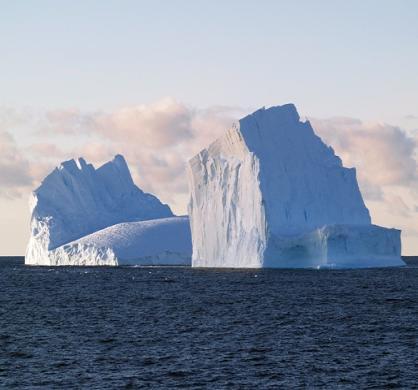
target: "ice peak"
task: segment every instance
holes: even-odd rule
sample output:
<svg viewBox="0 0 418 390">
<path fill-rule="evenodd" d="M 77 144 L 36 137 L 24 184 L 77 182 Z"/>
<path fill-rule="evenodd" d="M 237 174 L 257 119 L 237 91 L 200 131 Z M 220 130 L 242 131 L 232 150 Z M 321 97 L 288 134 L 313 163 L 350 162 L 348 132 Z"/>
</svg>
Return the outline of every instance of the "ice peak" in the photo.
<svg viewBox="0 0 418 390">
<path fill-rule="evenodd" d="M 88 165 L 86 161 L 81 157 L 76 159 L 71 159 L 63 162 L 58 166 L 58 170 L 64 171 L 68 171 L 70 173 L 75 173 L 78 171 L 83 171 Z"/>
<path fill-rule="evenodd" d="M 191 194 L 189 209 L 193 240 L 193 265 L 231 267 L 287 266 L 302 261 L 303 265 L 332 261 L 336 253 L 351 260 L 363 255 L 366 259 L 365 264 L 371 264 L 367 256 L 372 255 L 382 260 L 382 264 L 400 264 L 399 232 L 372 228 L 369 213 L 363 201 L 357 182 L 355 170 L 343 167 L 340 159 L 315 133 L 309 122 L 302 122 L 293 103 L 267 108 L 262 108 L 240 120 L 238 127 L 234 127 L 192 159 L 189 166 L 189 179 Z M 322 251 L 316 259 L 314 253 L 319 247 Z M 356 226 L 345 230 L 335 227 L 340 226 Z M 379 240 L 386 243 L 377 250 Z M 324 233 L 323 227 L 331 227 Z M 362 239 L 366 231 L 369 237 Z M 288 264 L 286 258 L 292 259 Z"/>
<path fill-rule="evenodd" d="M 82 158 L 68 160 L 63 162 L 43 180 L 42 184 L 33 192 L 32 207 L 32 224 L 36 230 L 39 224 L 47 224 L 50 236 L 50 247 L 55 247 L 107 226 L 117 223 L 135 220 L 146 220 L 173 216 L 169 207 L 158 200 L 155 196 L 145 193 L 135 185 L 126 162 L 122 155 L 116 155 L 113 160 L 96 169 Z M 55 227 L 50 229 L 50 224 Z"/>
<path fill-rule="evenodd" d="M 116 154 L 113 159 L 112 162 L 114 162 L 116 164 L 122 164 L 126 166 L 127 166 L 126 160 L 125 160 L 124 156 L 120 154 Z"/>
<path fill-rule="evenodd" d="M 118 178 L 118 180 L 128 183 L 130 185 L 134 185 L 132 177 L 129 168 L 125 159 L 122 155 L 118 154 L 113 158 L 113 160 L 106 163 L 97 169 L 98 173 L 103 177 L 108 177 L 114 179 Z"/>
<path fill-rule="evenodd" d="M 77 169 L 78 168 L 77 165 L 76 161 L 74 159 L 70 159 L 72 160 L 69 160 L 62 162 L 61 163 L 58 167 L 59 170 L 66 170 L 73 171 Z"/>
<path fill-rule="evenodd" d="M 240 124 L 249 121 L 256 121 L 265 120 L 274 121 L 279 124 L 288 122 L 289 123 L 295 123 L 299 122 L 300 118 L 295 105 L 290 103 L 279 106 L 274 106 L 267 108 L 263 107 L 248 115 L 240 120 Z"/>
<path fill-rule="evenodd" d="M 117 154 L 112 161 L 112 163 L 116 165 L 118 167 L 119 171 L 124 172 L 124 173 L 129 175 L 130 178 L 131 176 L 131 174 L 126 161 L 124 157 L 120 154 Z"/>
</svg>

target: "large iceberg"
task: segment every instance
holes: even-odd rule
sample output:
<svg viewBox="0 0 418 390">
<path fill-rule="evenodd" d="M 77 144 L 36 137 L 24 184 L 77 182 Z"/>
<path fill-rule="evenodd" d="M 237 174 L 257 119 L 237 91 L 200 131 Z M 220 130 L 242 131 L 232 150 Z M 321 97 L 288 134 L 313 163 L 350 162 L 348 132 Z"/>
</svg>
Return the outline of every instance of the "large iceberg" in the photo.
<svg viewBox="0 0 418 390">
<path fill-rule="evenodd" d="M 189 183 L 191 194 L 189 210 L 193 246 L 192 265 L 196 267 L 227 267 L 320 268 L 375 267 L 404 265 L 401 256 L 400 231 L 372 225 L 370 215 L 363 201 L 357 182 L 355 169 L 343 167 L 341 160 L 314 132 L 309 122 L 302 122 L 294 105 L 288 104 L 267 109 L 263 108 L 242 119 L 219 139 L 189 161 Z"/>
<path fill-rule="evenodd" d="M 96 169 L 82 158 L 64 162 L 45 178 L 40 187 L 32 193 L 30 204 L 32 214 L 31 221 L 31 234 L 24 263 L 32 265 L 67 265 L 176 264 L 189 265 L 191 260 L 191 241 L 188 217 L 175 217 L 169 207 L 158 200 L 155 196 L 143 192 L 134 183 L 125 160 L 121 155 L 117 155 L 113 160 Z"/>
</svg>

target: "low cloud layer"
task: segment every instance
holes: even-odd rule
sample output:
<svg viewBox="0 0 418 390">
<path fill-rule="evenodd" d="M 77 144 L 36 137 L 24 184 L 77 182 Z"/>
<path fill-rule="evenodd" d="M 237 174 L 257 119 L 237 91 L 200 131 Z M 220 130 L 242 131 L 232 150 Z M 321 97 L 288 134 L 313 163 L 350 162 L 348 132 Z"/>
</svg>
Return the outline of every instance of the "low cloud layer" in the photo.
<svg viewBox="0 0 418 390">
<path fill-rule="evenodd" d="M 194 134 L 191 125 L 193 112 L 185 106 L 170 99 L 166 99 L 159 102 L 147 106 L 143 105 L 119 109 L 109 114 L 100 114 L 94 117 L 94 122 L 95 130 L 104 136 L 117 141 L 125 141 L 134 142 L 141 147 L 165 148 L 177 143 L 193 138 Z"/>
<path fill-rule="evenodd" d="M 394 218 L 394 222 L 383 221 L 384 224 L 400 227 L 406 232 L 412 231 L 418 224 L 413 204 L 418 192 L 417 139 L 409 135 L 405 131 L 398 127 L 386 124 L 365 122 L 356 119 L 346 118 L 332 118 L 330 119 L 312 119 L 311 123 L 325 142 L 331 145 L 342 159 L 345 165 L 351 167 L 356 167 L 360 189 L 375 221 L 376 217 L 385 213 Z M 403 221 L 396 220 L 399 216 Z"/>
<path fill-rule="evenodd" d="M 203 110 L 188 106 L 173 99 L 164 99 L 153 104 L 125 107 L 109 112 L 83 112 L 77 109 L 53 110 L 36 114 L 0 108 L 0 176 L 1 184 L 0 197 L 17 197 L 33 188 L 61 160 L 82 156 L 96 165 L 103 163 L 119 152 L 125 155 L 131 168 L 136 183 L 146 191 L 154 193 L 180 213 L 185 213 L 187 200 L 187 180 L 185 171 L 187 160 L 219 136 L 238 119 L 250 111 L 234 107 L 213 107 Z M 313 127 L 322 139 L 333 147 L 346 166 L 356 167 L 361 190 L 373 216 L 375 207 L 385 207 L 397 215 L 412 234 L 417 216 L 416 196 L 418 196 L 417 140 L 398 127 L 380 123 L 365 122 L 350 118 L 310 119 Z M 33 142 L 23 147 L 16 144 L 17 137 L 11 136 L 16 126 L 25 127 Z"/>
<path fill-rule="evenodd" d="M 8 148 L 16 157 L 24 155 L 26 159 L 21 161 L 21 172 L 26 174 L 24 182 L 28 187 L 27 193 L 33 181 L 37 184 L 54 166 L 67 159 L 82 156 L 96 165 L 100 165 L 118 153 L 124 154 L 130 165 L 135 181 L 145 190 L 154 193 L 177 208 L 185 210 L 184 197 L 187 193 L 187 185 L 185 171 L 187 160 L 229 128 L 237 117 L 244 115 L 243 109 L 219 106 L 203 110 L 182 104 L 173 99 L 167 98 L 152 104 L 120 108 L 110 112 L 82 112 L 76 109 L 60 110 L 33 113 L 29 115 L 9 110 L 0 111 L 0 125 L 2 116 L 5 127 L 12 129 L 17 125 L 21 126 L 26 117 L 26 132 L 31 134 L 34 142 L 20 150 Z M 18 183 L 12 183 L 9 179 L 7 186 L 11 195 Z M 176 200 L 179 194 L 182 200 Z"/>
<path fill-rule="evenodd" d="M 409 186 L 417 181 L 417 162 L 415 158 L 415 150 L 417 146 L 415 140 L 407 135 L 405 131 L 397 127 L 379 123 L 369 123 L 354 119 L 346 118 L 335 118 L 323 120 L 313 119 L 312 124 L 324 141 L 331 145 L 342 159 L 346 165 L 357 167 L 360 181 L 366 186 L 377 187 L 392 185 Z"/>
<path fill-rule="evenodd" d="M 36 135 L 36 141 L 24 150 L 20 150 L 10 132 L 1 132 L 2 168 L 1 176 L 5 185 L 13 192 L 13 188 L 32 184 L 31 165 L 56 164 L 63 159 L 82 156 L 97 164 L 102 163 L 117 153 L 125 153 L 139 181 L 154 191 L 162 194 L 180 189 L 186 191 L 184 170 L 186 161 L 219 136 L 240 116 L 246 113 L 238 108 L 214 107 L 204 110 L 189 107 L 172 99 L 167 98 L 153 104 L 125 107 L 109 112 L 82 112 L 76 109 L 47 111 L 41 115 L 23 114 L 10 109 L 0 109 L 0 124 L 11 129 L 16 122 L 21 126 L 25 118 L 38 118 L 27 122 L 28 130 Z M 376 200 L 383 199 L 384 187 L 391 186 L 416 187 L 418 181 L 415 140 L 398 127 L 380 123 L 370 123 L 350 118 L 333 118 L 329 119 L 310 119 L 314 128 L 324 141 L 333 147 L 346 166 L 356 166 L 360 185 L 366 199 Z M 63 136 L 71 142 L 61 142 Z M 77 143 L 82 136 L 88 136 Z"/>
<path fill-rule="evenodd" d="M 33 180 L 30 171 L 30 167 L 29 163 L 18 148 L 12 135 L 7 132 L 0 132 L 0 196 L 8 198 L 20 197 L 28 186 L 32 185 Z"/>
</svg>

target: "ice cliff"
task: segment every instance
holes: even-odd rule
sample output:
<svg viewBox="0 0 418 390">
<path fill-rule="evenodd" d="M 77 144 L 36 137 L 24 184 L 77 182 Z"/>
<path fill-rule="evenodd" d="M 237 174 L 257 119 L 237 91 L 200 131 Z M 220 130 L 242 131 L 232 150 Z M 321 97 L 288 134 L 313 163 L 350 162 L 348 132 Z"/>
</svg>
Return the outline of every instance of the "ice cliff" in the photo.
<svg viewBox="0 0 418 390">
<path fill-rule="evenodd" d="M 143 192 L 134 183 L 125 160 L 121 155 L 117 155 L 113 160 L 96 169 L 82 158 L 64 162 L 45 178 L 40 187 L 32 193 L 30 204 L 32 214 L 31 221 L 31 234 L 25 259 L 25 264 L 38 265 L 107 265 L 130 264 L 190 264 L 191 244 L 189 223 L 187 217 L 175 217 L 168 206 L 160 202 L 155 196 Z"/>
<path fill-rule="evenodd" d="M 193 246 L 192 265 L 199 267 L 371 267 L 403 265 L 400 255 L 400 231 L 372 225 L 369 212 L 363 201 L 357 182 L 355 168 L 344 168 L 340 159 L 314 132 L 309 122 L 301 122 L 294 105 L 288 104 L 267 109 L 263 108 L 240 120 L 238 125 L 230 129 L 223 136 L 190 160 L 188 172 L 191 196 L 189 210 Z"/>
</svg>

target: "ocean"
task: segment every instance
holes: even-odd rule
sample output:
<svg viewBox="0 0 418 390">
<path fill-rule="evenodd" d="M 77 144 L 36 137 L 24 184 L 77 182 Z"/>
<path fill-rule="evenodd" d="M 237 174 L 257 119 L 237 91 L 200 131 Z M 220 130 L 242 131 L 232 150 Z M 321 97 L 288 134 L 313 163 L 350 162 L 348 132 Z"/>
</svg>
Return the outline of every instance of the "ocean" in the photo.
<svg viewBox="0 0 418 390">
<path fill-rule="evenodd" d="M 126 388 L 266 389 L 299 388 L 349 389 L 418 388 L 418 265 L 413 263 L 404 268 L 355 270 L 233 270 L 150 267 L 80 268 L 24 267 L 23 258 L 1 258 L 0 263 L 0 388 L 58 389 L 81 388 L 89 389 Z"/>
</svg>

